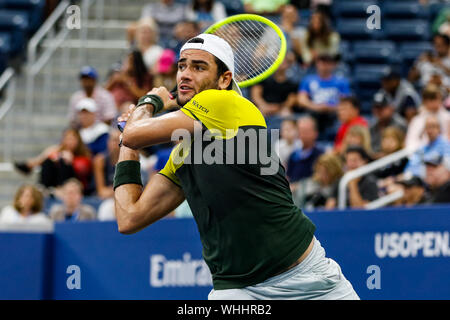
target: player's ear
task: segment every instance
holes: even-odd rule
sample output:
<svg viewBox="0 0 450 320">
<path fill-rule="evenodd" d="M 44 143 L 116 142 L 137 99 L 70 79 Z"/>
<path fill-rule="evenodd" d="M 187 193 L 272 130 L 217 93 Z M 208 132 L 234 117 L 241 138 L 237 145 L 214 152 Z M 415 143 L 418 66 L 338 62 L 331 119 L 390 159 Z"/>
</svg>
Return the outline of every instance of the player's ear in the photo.
<svg viewBox="0 0 450 320">
<path fill-rule="evenodd" d="M 226 90 L 229 86 L 231 83 L 232 79 L 232 75 L 231 71 L 226 71 L 220 76 L 218 84 L 220 90 Z"/>
</svg>

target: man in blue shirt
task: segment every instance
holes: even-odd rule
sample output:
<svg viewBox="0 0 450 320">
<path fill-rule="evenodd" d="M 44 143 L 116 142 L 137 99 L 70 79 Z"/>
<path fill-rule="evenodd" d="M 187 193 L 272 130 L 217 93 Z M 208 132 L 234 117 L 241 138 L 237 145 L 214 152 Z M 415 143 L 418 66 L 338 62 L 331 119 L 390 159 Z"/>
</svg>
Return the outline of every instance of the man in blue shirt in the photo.
<svg viewBox="0 0 450 320">
<path fill-rule="evenodd" d="M 445 137 L 441 135 L 441 128 L 439 120 L 436 116 L 431 115 L 426 120 L 425 127 L 425 131 L 429 139 L 429 143 L 418 150 L 411 156 L 405 169 L 404 173 L 408 175 L 418 176 L 424 179 L 425 177 L 425 162 L 432 159 L 441 157 L 445 159 L 450 159 L 450 142 Z"/>
<path fill-rule="evenodd" d="M 336 57 L 326 54 L 318 55 L 316 62 L 316 74 L 312 74 L 305 77 L 299 86 L 298 93 L 298 105 L 303 108 L 310 114 L 318 120 L 318 126 L 320 131 L 333 124 L 336 119 L 336 111 L 340 98 L 350 95 L 350 86 L 347 79 L 334 75 L 334 71 L 336 67 Z"/>
</svg>

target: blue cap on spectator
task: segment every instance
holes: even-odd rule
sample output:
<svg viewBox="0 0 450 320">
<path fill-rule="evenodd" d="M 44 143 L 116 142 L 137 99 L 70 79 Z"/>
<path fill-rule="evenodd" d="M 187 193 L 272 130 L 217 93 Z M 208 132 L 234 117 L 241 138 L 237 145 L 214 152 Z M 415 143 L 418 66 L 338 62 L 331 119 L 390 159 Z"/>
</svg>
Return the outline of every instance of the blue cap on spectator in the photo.
<svg viewBox="0 0 450 320">
<path fill-rule="evenodd" d="M 96 69 L 90 66 L 83 66 L 81 69 L 80 74 L 80 78 L 83 77 L 87 77 L 95 79 L 98 77 Z"/>
</svg>

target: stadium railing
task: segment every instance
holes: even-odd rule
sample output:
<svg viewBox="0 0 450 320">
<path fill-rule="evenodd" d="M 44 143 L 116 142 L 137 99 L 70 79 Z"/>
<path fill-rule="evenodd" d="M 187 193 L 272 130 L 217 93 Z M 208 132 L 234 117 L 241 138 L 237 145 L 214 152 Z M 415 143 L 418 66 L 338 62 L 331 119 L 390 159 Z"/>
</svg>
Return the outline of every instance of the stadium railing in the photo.
<svg viewBox="0 0 450 320">
<path fill-rule="evenodd" d="M 11 109 L 13 107 L 16 93 L 16 83 L 15 72 L 13 68 L 9 67 L 0 75 L 0 92 L 5 92 L 5 99 L 0 106 L 0 122 L 4 119 L 7 114 Z M 11 161 L 11 141 L 7 133 L 11 132 L 10 123 L 9 121 L 5 121 L 4 133 L 2 139 L 3 137 L 3 146 L 2 151 L 3 155 L 2 157 L 3 161 Z"/>
<path fill-rule="evenodd" d="M 354 179 L 365 175 L 386 166 L 387 165 L 395 162 L 401 159 L 409 156 L 417 150 L 415 149 L 405 148 L 401 150 L 379 159 L 357 169 L 347 172 L 341 179 L 339 183 L 338 196 L 338 208 L 342 210 L 346 208 L 347 198 L 347 194 L 346 189 L 349 182 Z M 394 201 L 399 199 L 403 196 L 403 192 L 399 191 L 382 197 L 369 203 L 365 207 L 365 209 L 376 209 L 384 206 Z"/>
</svg>

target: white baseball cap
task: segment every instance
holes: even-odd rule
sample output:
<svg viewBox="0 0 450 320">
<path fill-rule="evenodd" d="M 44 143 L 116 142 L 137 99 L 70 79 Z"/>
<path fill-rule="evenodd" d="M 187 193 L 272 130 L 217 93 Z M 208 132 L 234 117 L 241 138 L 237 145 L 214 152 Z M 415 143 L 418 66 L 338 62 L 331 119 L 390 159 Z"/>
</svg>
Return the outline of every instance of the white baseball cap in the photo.
<svg viewBox="0 0 450 320">
<path fill-rule="evenodd" d="M 234 54 L 232 49 L 228 42 L 221 38 L 215 35 L 209 34 L 201 34 L 189 40 L 184 44 L 180 50 L 180 54 L 185 50 L 189 49 L 193 49 L 202 50 L 208 52 L 223 62 L 232 73 L 233 78 L 232 83 L 233 90 L 242 96 L 242 93 L 234 77 Z"/>
<path fill-rule="evenodd" d="M 92 113 L 97 111 L 97 105 L 94 99 L 90 98 L 82 98 L 76 105 L 76 107 L 75 107 L 77 111 L 88 110 L 86 111 L 92 112 Z"/>
</svg>

